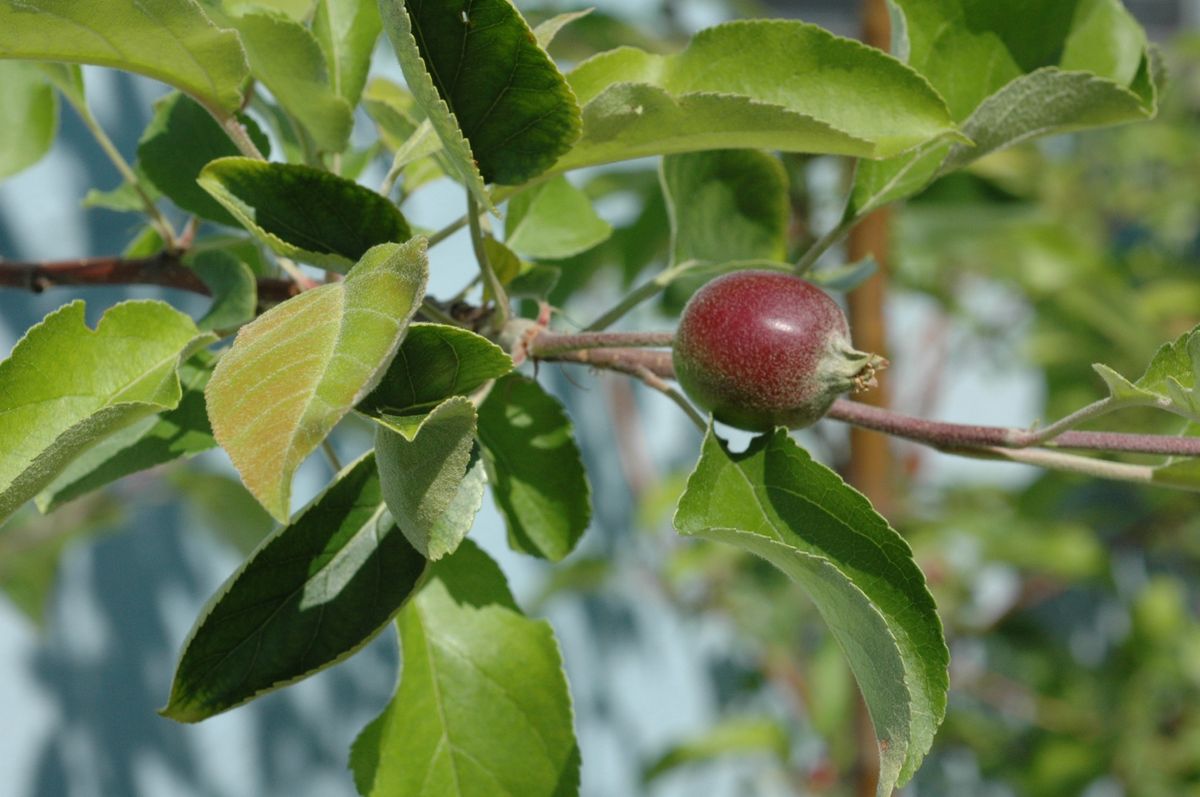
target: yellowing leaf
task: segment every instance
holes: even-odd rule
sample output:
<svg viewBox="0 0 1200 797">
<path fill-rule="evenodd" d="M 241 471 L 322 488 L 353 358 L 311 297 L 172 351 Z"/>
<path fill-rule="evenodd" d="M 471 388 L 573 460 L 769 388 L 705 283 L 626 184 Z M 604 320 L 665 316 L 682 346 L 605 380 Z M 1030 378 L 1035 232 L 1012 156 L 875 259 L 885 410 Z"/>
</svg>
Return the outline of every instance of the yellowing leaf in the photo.
<svg viewBox="0 0 1200 797">
<path fill-rule="evenodd" d="M 342 282 L 328 284 L 304 293 L 280 305 L 241 329 L 232 349 L 222 357 L 205 392 L 215 439 L 226 449 L 250 491 L 280 521 L 288 517 L 292 474 L 342 417 L 375 386 L 392 359 L 423 296 L 427 273 L 424 238 L 402 244 L 381 244 L 368 251 Z"/>
</svg>

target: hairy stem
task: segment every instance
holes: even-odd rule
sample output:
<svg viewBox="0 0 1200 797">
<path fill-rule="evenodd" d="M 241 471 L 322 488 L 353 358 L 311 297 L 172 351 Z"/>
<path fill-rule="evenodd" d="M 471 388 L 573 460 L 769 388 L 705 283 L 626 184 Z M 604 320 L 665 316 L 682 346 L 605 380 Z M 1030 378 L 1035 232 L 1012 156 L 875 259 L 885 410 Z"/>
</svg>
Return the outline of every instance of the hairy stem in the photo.
<svg viewBox="0 0 1200 797">
<path fill-rule="evenodd" d="M 1154 468 L 1150 466 L 1128 464 L 1037 448 L 1021 449 L 1012 449 L 996 447 L 981 447 L 948 452 L 975 458 L 1003 460 L 1033 465 L 1044 469 L 1068 472 L 1091 477 L 1147 484 L 1154 482 Z"/>
<path fill-rule="evenodd" d="M 508 320 L 510 311 L 507 294 L 487 255 L 480 219 L 480 211 L 474 198 L 468 191 L 467 196 L 468 211 L 467 216 L 473 249 L 485 284 L 492 294 L 495 306 L 492 319 L 493 328 L 503 329 Z"/>
<path fill-rule="evenodd" d="M 844 218 L 837 225 L 822 236 L 806 251 L 797 262 L 794 270 L 797 275 L 804 276 L 809 272 L 824 253 L 845 238 L 861 217 Z"/>
<path fill-rule="evenodd" d="M 218 115 L 217 118 L 222 127 L 240 152 L 247 157 L 259 160 L 267 160 L 250 137 L 245 128 L 235 116 L 222 117 Z"/>
<path fill-rule="evenodd" d="M 168 220 L 164 217 L 154 201 L 149 195 L 136 172 L 125 159 L 96 119 L 87 105 L 74 102 L 69 92 L 65 95 L 97 142 L 120 174 L 123 180 L 130 185 L 137 195 L 154 228 L 158 232 L 167 248 L 173 251 L 178 246 L 174 229 Z"/>
<path fill-rule="evenodd" d="M 628 333 L 588 332 L 576 334 L 559 334 L 543 331 L 531 340 L 529 347 L 529 355 L 536 358 L 548 358 L 559 353 L 580 350 L 613 348 L 658 347 L 670 347 L 674 339 L 674 332 L 632 332 Z"/>
</svg>

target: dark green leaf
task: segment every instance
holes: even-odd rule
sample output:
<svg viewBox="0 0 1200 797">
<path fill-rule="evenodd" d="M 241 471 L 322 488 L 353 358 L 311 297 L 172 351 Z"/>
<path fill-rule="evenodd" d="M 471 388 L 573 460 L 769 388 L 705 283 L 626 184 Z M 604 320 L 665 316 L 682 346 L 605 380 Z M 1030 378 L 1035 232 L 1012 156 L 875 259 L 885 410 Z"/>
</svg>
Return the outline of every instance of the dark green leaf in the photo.
<svg viewBox="0 0 1200 797">
<path fill-rule="evenodd" d="M 215 446 L 207 416 L 203 392 L 214 368 L 215 356 L 201 349 L 179 367 L 179 379 L 183 392 L 178 405 L 174 409 L 157 416 L 151 416 L 102 440 L 71 463 L 36 499 L 38 507 L 44 514 L 53 511 L 63 504 L 124 477 L 176 459 L 188 457 Z"/>
<path fill-rule="evenodd" d="M 511 374 L 497 382 L 479 409 L 479 434 L 496 503 L 506 521 L 511 547 L 528 554 L 557 561 L 571 552 L 587 527 L 591 511 L 589 486 L 570 422 L 561 405 L 534 381 L 518 374 Z"/>
<path fill-rule="evenodd" d="M 474 405 L 466 397 L 453 397 L 444 401 L 423 418 L 412 432 L 390 428 L 385 419 L 376 432 L 376 453 L 385 503 L 410 543 L 432 562 L 454 551 L 469 531 L 482 502 L 484 487 L 483 468 L 475 446 L 476 414 Z"/>
<path fill-rule="evenodd" d="M 0 4 L 0 59 L 7 58 L 92 64 L 131 71 L 166 82 L 191 95 L 206 106 L 229 116 L 241 106 L 241 87 L 247 75 L 246 57 L 235 32 L 218 29 L 193 0 L 9 0 Z"/>
<path fill-rule="evenodd" d="M 404 660 L 403 673 L 394 699 L 354 742 L 350 764 L 360 794 L 384 797 L 479 797 L 483 795 L 518 795 L 522 797 L 571 797 L 579 792 L 579 756 L 573 730 L 571 702 L 557 645 L 548 622 L 526 619 L 516 607 L 498 566 L 468 540 L 451 556 L 431 566 L 428 582 L 397 618 Z"/>
<path fill-rule="evenodd" d="M 209 330 L 232 330 L 252 320 L 255 316 L 257 305 L 257 281 L 251 268 L 226 250 L 215 249 L 200 252 L 190 257 L 188 263 L 209 289 L 213 297 L 213 302 L 208 311 L 197 323 L 199 328 Z"/>
<path fill-rule="evenodd" d="M 408 224 L 398 209 L 384 197 L 354 182 L 313 167 L 293 164 L 270 163 L 242 157 L 229 157 L 210 162 L 200 174 L 199 183 L 243 225 L 279 253 L 338 271 L 344 272 L 376 244 L 406 242 L 412 234 Z"/>
<path fill-rule="evenodd" d="M 868 501 L 827 468 L 813 461 L 783 430 L 755 438 L 744 453 L 732 454 L 710 430 L 674 519 L 680 533 L 729 543 L 766 558 L 806 589 L 845 652 L 870 711 L 880 745 L 881 771 L 878 794 L 884 797 L 913 774 L 929 748 L 946 706 L 948 655 L 935 605 L 907 543 L 873 510 Z"/>
<path fill-rule="evenodd" d="M 157 103 L 154 116 L 140 140 L 138 150 L 138 166 L 152 183 L 182 209 L 207 219 L 232 226 L 239 226 L 239 222 L 197 184 L 197 178 L 206 164 L 218 158 L 237 155 L 238 151 L 228 135 L 206 110 L 182 94 L 171 93 Z M 240 117 L 251 138 L 264 155 L 270 155 L 269 141 L 255 122 L 248 117 Z"/>
<path fill-rule="evenodd" d="M 357 408 L 364 413 L 375 415 L 424 415 L 447 397 L 470 394 L 488 381 L 502 376 L 512 369 L 512 360 L 503 350 L 486 339 L 467 330 L 440 324 L 413 323 L 388 370 L 376 388 Z"/>
<path fill-rule="evenodd" d="M 275 531 L 213 597 L 185 644 L 163 715 L 185 723 L 202 720 L 320 671 L 352 655 L 378 633 L 414 591 L 427 565 L 423 557 L 411 547 L 384 508 L 373 456 L 368 454 L 349 467 L 290 524 Z"/>
<path fill-rule="evenodd" d="M 434 125 L 464 182 L 478 193 L 481 181 L 508 184 L 523 183 L 549 168 L 579 135 L 579 110 L 561 74 L 546 53 L 539 47 L 527 24 L 508 0 L 482 0 L 427 3 L 382 0 L 383 17 L 410 88 Z"/>
<path fill-rule="evenodd" d="M 36 66 L 24 63 L 0 61 L 0 115 L 6 122 L 0 126 L 0 180 L 17 173 L 39 161 L 49 150 L 57 133 L 58 123 L 58 98 L 44 74 Z"/>
</svg>

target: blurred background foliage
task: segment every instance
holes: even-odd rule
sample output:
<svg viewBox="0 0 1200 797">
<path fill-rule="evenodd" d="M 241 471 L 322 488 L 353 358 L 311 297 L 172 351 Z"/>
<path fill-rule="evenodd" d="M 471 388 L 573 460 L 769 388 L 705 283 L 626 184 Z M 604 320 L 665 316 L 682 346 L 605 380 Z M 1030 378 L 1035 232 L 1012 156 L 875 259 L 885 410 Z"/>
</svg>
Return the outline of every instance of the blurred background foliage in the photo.
<svg viewBox="0 0 1200 797">
<path fill-rule="evenodd" d="M 952 691 L 947 720 L 908 795 L 1200 796 L 1200 504 L 1196 496 L 1000 466 L 979 478 L 948 478 L 944 456 L 897 443 L 896 494 L 902 497 L 888 518 L 910 541 L 937 600 L 952 653 Z M 509 570 L 526 608 L 549 616 L 562 636 L 583 745 L 585 795 L 856 795 L 862 736 L 854 683 L 821 618 L 797 587 L 764 562 L 714 544 L 678 539 L 669 518 L 696 453 L 696 435 L 662 400 L 619 378 L 545 368 L 541 378 L 559 389 L 575 419 L 597 498 L 595 525 L 579 551 L 555 569 L 526 562 Z M 1093 361 L 1136 376 L 1159 345 L 1200 322 L 1200 35 L 1174 35 L 1163 47 L 1172 81 L 1159 118 L 1150 123 L 1039 142 L 996 154 L 933 186 L 893 215 L 890 305 L 918 306 L 917 321 L 893 324 L 898 354 L 893 375 L 897 409 L 934 418 L 945 408 L 939 394 L 974 373 L 1023 374 L 1044 398 L 1041 419 L 1058 417 L 1104 395 Z M 236 483 L 218 471 L 167 470 L 78 502 L 54 517 L 12 523 L 0 536 L 0 586 L 14 605 L 40 623 L 49 616 L 60 555 L 74 543 L 95 546 L 108 573 L 94 588 L 111 594 L 136 581 L 139 601 L 110 605 L 109 619 L 154 626 L 153 637 L 117 634 L 127 653 L 91 670 L 48 642 L 33 662 L 69 717 L 82 703 L 98 717 L 117 705 L 90 695 L 123 672 L 158 668 L 125 703 L 162 698 L 177 637 L 147 603 L 161 598 L 164 564 L 196 557 L 187 540 L 153 535 L 155 527 L 216 529 L 229 551 L 247 551 L 270 524 Z M 202 773 L 220 765 L 192 751 L 192 766 L 174 766 L 178 794 L 337 794 L 349 784 L 338 759 L 346 744 L 314 724 L 336 707 L 350 735 L 385 701 L 394 654 L 383 642 L 340 670 L 324 702 L 296 708 L 270 698 L 255 734 L 285 729 L 292 749 L 262 747 L 264 763 L 249 786 Z M 670 235 L 655 161 L 581 173 L 578 181 L 616 231 L 608 242 L 565 261 L 552 300 L 568 319 L 585 321 L 665 265 Z M 606 5 L 561 32 L 552 52 L 569 63 L 621 43 L 666 50 L 696 27 L 730 16 L 788 13 L 854 34 L 856 3 L 793 3 L 783 7 L 708 2 Z M 836 159 L 789 156 L 784 161 L 792 181 L 792 249 L 800 252 L 839 212 L 849 165 Z M 144 778 L 111 776 L 136 756 L 80 764 L 68 732 L 42 754 L 36 794 L 150 794 Z M 843 428 L 827 422 L 801 437 L 815 454 L 843 469 L 849 455 Z M 631 327 L 662 328 L 683 304 L 690 286 L 682 283 L 625 321 Z M 1106 420 L 1106 428 L 1176 433 L 1168 418 L 1127 412 Z M 632 685 L 637 671 L 684 674 L 695 689 Z M 183 627 L 213 576 L 184 575 Z M 144 552 L 140 559 L 114 553 L 101 533 L 120 527 Z M 98 770 L 99 791 L 80 791 L 57 769 Z M 686 661 L 663 664 L 670 641 L 688 639 Z M 966 409 L 967 419 L 986 424 L 998 407 L 986 403 Z M 173 763 L 188 756 L 180 736 L 159 748 Z M 83 724 L 91 734 L 115 733 L 120 716 Z M 133 741 L 153 747 L 160 727 L 144 721 Z M 125 141 L 135 141 L 145 119 L 126 118 Z M 4 305 L 14 327 L 33 322 Z M 23 308 L 33 317 L 52 306 L 38 301 Z M 0 252 L 18 249 L 0 227 Z M 112 185 L 112 175 L 96 173 L 90 185 Z M 341 429 L 347 449 L 362 430 Z M 87 295 L 97 307 L 119 296 Z M 686 718 L 655 725 L 657 713 Z M 533 23 L 560 10 L 531 11 Z"/>
</svg>

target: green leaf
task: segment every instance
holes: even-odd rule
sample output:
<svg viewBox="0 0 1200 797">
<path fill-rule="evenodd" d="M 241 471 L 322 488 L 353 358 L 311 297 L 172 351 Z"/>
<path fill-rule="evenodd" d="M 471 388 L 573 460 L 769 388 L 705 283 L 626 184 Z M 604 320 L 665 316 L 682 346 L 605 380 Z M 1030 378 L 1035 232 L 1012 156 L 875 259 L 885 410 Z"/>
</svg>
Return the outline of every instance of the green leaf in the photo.
<svg viewBox="0 0 1200 797">
<path fill-rule="evenodd" d="M 475 450 L 476 414 L 474 405 L 466 397 L 452 397 L 443 402 L 423 418 L 412 435 L 383 424 L 376 429 L 376 453 L 385 503 L 413 547 L 433 562 L 455 550 L 469 531 L 482 502 L 484 489 L 483 466 Z"/>
<path fill-rule="evenodd" d="M 230 157 L 210 162 L 200 174 L 199 183 L 243 225 L 279 254 L 343 272 L 376 244 L 407 241 L 412 234 L 406 219 L 389 200 L 354 182 L 313 167 L 295 164 L 271 163 L 243 157 Z"/>
<path fill-rule="evenodd" d="M 513 369 L 512 360 L 502 349 L 487 339 L 461 328 L 438 324 L 417 323 L 411 325 L 399 350 L 379 384 L 358 407 L 359 411 L 372 415 L 423 416 L 448 397 L 470 394 L 490 380 L 503 376 Z"/>
<path fill-rule="evenodd" d="M 239 13 L 256 10 L 268 10 L 278 12 L 297 22 L 306 22 L 312 14 L 316 0 L 201 0 L 211 6 L 215 5 L 231 13 Z"/>
<path fill-rule="evenodd" d="M 1095 363 L 1093 367 L 1106 383 L 1113 401 L 1131 406 L 1153 406 L 1177 414 L 1190 420 L 1200 422 L 1200 395 L 1197 391 L 1197 376 L 1200 372 L 1200 324 L 1171 342 L 1163 345 L 1154 356 L 1143 375 L 1133 383 L 1105 365 Z"/>
<path fill-rule="evenodd" d="M 207 330 L 232 330 L 252 320 L 255 316 L 257 305 L 257 282 L 253 271 L 242 261 L 226 250 L 206 250 L 190 256 L 187 262 L 209 289 L 213 297 L 213 302 L 206 314 L 197 323 L 199 328 Z"/>
<path fill-rule="evenodd" d="M 763 557 L 789 575 L 808 592 L 846 654 L 869 709 L 880 744 L 881 770 L 878 794 L 884 797 L 913 774 L 928 750 L 946 707 L 948 653 L 934 604 L 908 545 L 873 509 L 863 496 L 844 484 L 836 474 L 813 460 L 782 430 L 755 438 L 744 453 L 730 453 L 710 429 L 699 461 L 676 511 L 675 526 L 681 534 L 730 543 Z"/>
<path fill-rule="evenodd" d="M 352 106 L 336 92 L 327 70 L 325 56 L 317 39 L 307 27 L 279 13 L 255 11 L 249 11 L 237 16 L 229 16 L 226 21 L 238 31 L 244 45 L 252 74 L 266 86 L 288 115 L 300 123 L 311 136 L 319 149 L 329 152 L 341 152 L 347 145 L 353 124 Z"/>
<path fill-rule="evenodd" d="M 595 246 L 611 236 L 613 227 L 596 214 L 587 195 L 562 176 L 558 176 L 516 196 L 509 202 L 505 219 L 505 242 L 508 247 L 528 257 L 555 259 L 572 256 Z"/>
<path fill-rule="evenodd" d="M 39 516 L 31 510 L 20 512 L 0 533 L 0 590 L 40 628 L 45 627 L 62 555 L 65 549 L 72 544 L 115 531 L 124 518 L 119 502 L 111 495 L 96 494 L 48 517 Z"/>
<path fill-rule="evenodd" d="M 758 259 L 781 261 L 786 257 L 786 235 L 791 212 L 786 171 L 776 158 L 755 150 L 718 150 L 665 156 L 662 160 L 660 175 L 671 221 L 672 239 L 672 264 L 690 260 L 713 263 Z"/>
<path fill-rule="evenodd" d="M 931 140 L 958 135 L 943 101 L 922 77 L 892 57 L 849 39 L 840 38 L 816 26 L 789 20 L 729 22 L 698 33 L 681 53 L 663 56 L 627 47 L 599 54 L 583 63 L 567 76 L 583 107 L 583 137 L 554 167 L 556 171 L 644 156 L 726 148 L 755 148 L 852 155 L 870 158 L 889 157 Z"/>
<path fill-rule="evenodd" d="M 327 68 L 334 91 L 345 100 L 351 108 L 358 104 L 366 81 L 373 49 L 382 29 L 377 0 L 320 0 L 313 22 L 313 32 L 325 54 Z"/>
<path fill-rule="evenodd" d="M 215 446 L 206 412 L 204 393 L 215 363 L 215 356 L 201 349 L 180 366 L 178 375 L 183 395 L 175 408 L 160 415 L 150 416 L 103 439 L 76 459 L 48 486 L 35 498 L 39 510 L 48 513 L 80 496 L 108 485 L 124 477 L 176 459 L 189 457 Z"/>
<path fill-rule="evenodd" d="M 352 747 L 350 764 L 360 794 L 399 797 L 473 797 L 480 795 L 519 795 L 523 797 L 562 797 L 578 793 L 579 756 L 573 730 L 571 701 L 553 631 L 545 621 L 527 619 L 517 609 L 499 567 L 469 540 L 453 555 L 431 566 L 427 584 L 397 617 L 404 664 L 396 694 L 384 711 L 364 729 Z"/>
<path fill-rule="evenodd" d="M 275 527 L 275 522 L 237 478 L 223 473 L 207 472 L 194 468 L 178 468 L 168 472 L 168 482 L 185 500 L 187 507 L 200 523 L 207 526 L 221 539 L 228 543 L 244 557 L 249 555 Z M 191 527 L 193 518 L 189 517 L 187 522 Z"/>
<path fill-rule="evenodd" d="M 17 62 L 0 62 L 0 114 L 6 121 L 0 128 L 0 180 L 13 175 L 38 162 L 49 150 L 54 141 L 58 126 L 58 103 L 57 96 L 43 73 L 34 65 Z"/>
<path fill-rule="evenodd" d="M 381 140 L 392 151 L 398 150 L 416 131 L 422 120 L 415 100 L 408 90 L 396 83 L 385 78 L 374 77 L 367 85 L 362 98 L 364 107 L 377 126 Z"/>
<path fill-rule="evenodd" d="M 565 80 L 547 54 L 538 46 L 531 30 L 509 0 L 454 0 L 439 3 L 381 0 L 384 19 L 408 84 L 454 158 L 456 168 L 468 186 L 478 187 L 474 170 L 457 161 L 463 156 L 473 159 L 484 182 L 512 185 L 524 183 L 548 169 L 571 145 L 580 133 L 579 110 Z"/>
<path fill-rule="evenodd" d="M 158 190 L 164 193 L 180 208 L 209 220 L 237 227 L 240 223 L 204 190 L 197 183 L 197 178 L 206 164 L 219 158 L 239 155 L 238 150 L 227 134 L 206 110 L 182 94 L 173 92 L 157 102 L 154 116 L 141 138 L 138 148 L 138 166 Z M 247 117 L 240 117 L 254 143 L 266 155 L 270 154 L 269 140 L 254 121 Z"/>
<path fill-rule="evenodd" d="M 380 632 L 417 587 L 427 563 L 406 541 L 384 507 L 373 456 L 369 453 L 350 466 L 292 522 L 271 534 L 210 600 L 185 643 L 163 715 L 182 722 L 197 722 L 304 678 L 348 658 Z"/>
<path fill-rule="evenodd" d="M 1047 0 L 1023 0 L 1020 10 L 965 0 L 891 0 L 897 25 L 899 51 L 907 53 L 908 62 L 940 92 L 970 142 L 938 145 L 883 162 L 860 164 L 847 217 L 860 214 L 917 192 L 937 176 L 953 171 L 990 152 L 1033 137 L 1149 118 L 1156 112 L 1156 94 L 1145 33 L 1118 0 L 1082 0 L 1070 4 Z"/>
<path fill-rule="evenodd" d="M 395 354 L 409 322 L 421 302 L 428 272 L 423 237 L 403 245 L 389 244 L 372 248 L 343 281 L 311 289 L 281 304 L 241 328 L 232 348 L 221 358 L 206 391 L 209 416 L 216 439 L 228 453 L 248 488 L 274 517 L 284 522 L 288 516 L 292 474 L 344 415 L 374 387 Z"/>
<path fill-rule="evenodd" d="M 684 766 L 707 761 L 732 754 L 770 753 L 780 761 L 786 761 L 790 744 L 787 731 L 778 721 L 764 718 L 739 718 L 724 721 L 701 735 L 674 746 L 669 749 L 647 767 L 643 773 L 643 783 L 649 783 L 662 775 Z"/>
<path fill-rule="evenodd" d="M 591 515 L 590 489 L 570 422 L 559 402 L 543 390 L 538 383 L 518 374 L 510 374 L 497 382 L 479 409 L 479 432 L 495 501 L 506 521 L 510 545 L 516 550 L 553 561 L 559 561 L 571 552 L 587 527 Z"/>
<path fill-rule="evenodd" d="M 534 28 L 533 32 L 538 45 L 544 50 L 548 49 L 550 45 L 563 28 L 573 22 L 591 14 L 594 9 L 587 8 L 579 11 L 561 13 L 545 20 Z"/>
<path fill-rule="evenodd" d="M 113 306 L 103 316 L 94 332 L 85 325 L 83 301 L 76 301 L 59 308 L 29 330 L 0 365 L 0 523 L 57 477 L 70 463 L 98 441 L 148 417 L 177 406 L 183 394 L 177 372 L 180 362 L 214 337 L 201 333 L 187 316 L 158 301 L 130 301 Z"/>
<path fill-rule="evenodd" d="M 245 55 L 236 32 L 217 29 L 194 0 L 5 0 L 0 3 L 0 58 L 95 64 L 142 74 L 177 87 L 210 109 L 230 117 L 242 104 L 242 85 L 248 74 Z"/>
</svg>

